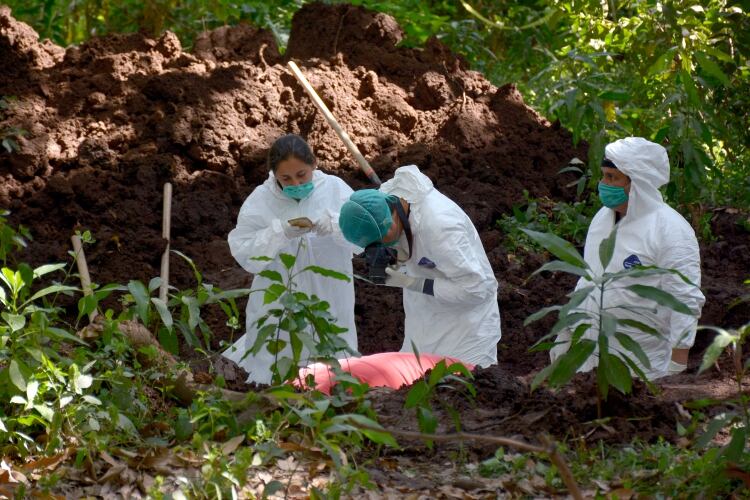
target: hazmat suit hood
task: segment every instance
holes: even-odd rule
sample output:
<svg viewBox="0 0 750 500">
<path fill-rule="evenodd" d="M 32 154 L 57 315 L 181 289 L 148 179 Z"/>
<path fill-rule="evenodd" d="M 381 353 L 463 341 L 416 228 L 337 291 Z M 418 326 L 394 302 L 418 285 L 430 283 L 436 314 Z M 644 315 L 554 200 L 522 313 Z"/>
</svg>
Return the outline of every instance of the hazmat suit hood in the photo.
<svg viewBox="0 0 750 500">
<path fill-rule="evenodd" d="M 664 202 L 659 189 L 669 181 L 670 172 L 668 155 L 664 147 L 640 137 L 628 137 L 609 144 L 605 147 L 605 156 L 614 163 L 619 170 L 630 178 L 631 184 L 628 200 L 627 217 L 634 219 L 639 218 L 651 212 Z"/>
<path fill-rule="evenodd" d="M 416 165 L 406 165 L 397 169 L 393 178 L 381 185 L 380 190 L 391 195 L 394 195 L 407 201 L 407 203 L 417 203 L 421 201 L 434 189 L 432 181 L 426 175 L 422 174 Z"/>
</svg>

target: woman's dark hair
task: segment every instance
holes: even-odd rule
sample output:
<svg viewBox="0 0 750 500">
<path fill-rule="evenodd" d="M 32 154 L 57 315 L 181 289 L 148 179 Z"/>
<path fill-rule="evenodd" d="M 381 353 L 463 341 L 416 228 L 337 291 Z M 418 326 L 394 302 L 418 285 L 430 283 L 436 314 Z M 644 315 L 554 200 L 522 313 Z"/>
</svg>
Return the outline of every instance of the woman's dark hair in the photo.
<svg viewBox="0 0 750 500">
<path fill-rule="evenodd" d="M 269 170 L 275 172 L 279 163 L 292 157 L 297 159 L 309 165 L 314 165 L 315 161 L 315 157 L 310 147 L 303 138 L 295 134 L 289 134 L 278 138 L 273 144 L 269 150 L 267 162 Z"/>
</svg>

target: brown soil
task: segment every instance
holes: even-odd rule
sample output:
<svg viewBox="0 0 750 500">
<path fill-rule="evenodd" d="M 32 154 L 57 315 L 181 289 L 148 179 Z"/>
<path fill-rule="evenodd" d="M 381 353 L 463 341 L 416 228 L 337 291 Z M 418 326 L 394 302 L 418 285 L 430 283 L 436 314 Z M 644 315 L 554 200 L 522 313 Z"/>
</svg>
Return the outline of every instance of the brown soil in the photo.
<svg viewBox="0 0 750 500">
<path fill-rule="evenodd" d="M 520 415 L 513 427 L 484 427 L 485 431 L 522 432 L 541 423 L 557 435 L 589 433 L 582 423 L 592 419 L 592 380 L 581 376 L 567 393 L 540 392 L 530 400 L 523 378 L 545 365 L 545 353 L 529 354 L 527 348 L 546 331 L 552 319 L 524 328 L 523 319 L 541 307 L 560 302 L 575 282 L 560 274 L 527 278 L 544 260 L 543 256 L 508 257 L 494 223 L 529 191 L 532 197 L 572 200 L 573 192 L 563 187 L 570 179 L 556 173 L 574 157 L 586 158 L 586 145 L 572 145 L 571 134 L 527 107 L 513 84 L 497 88 L 435 39 L 418 49 L 399 48 L 402 30 L 391 17 L 346 5 L 307 4 L 295 15 L 287 52 L 281 56 L 271 33 L 246 26 L 217 29 L 198 38 L 193 54 L 183 51 L 176 36 L 168 32 L 156 40 L 137 34 L 107 36 L 65 49 L 38 40 L 32 29 L 12 18 L 8 9 L 0 7 L 0 95 L 18 99 L 0 120 L 0 131 L 14 125 L 27 131 L 13 155 L 0 149 L 0 207 L 11 209 L 11 222 L 29 226 L 35 240 L 19 258 L 34 265 L 67 259 L 70 235 L 77 229 L 90 228 L 98 241 L 86 250 L 92 277 L 99 284 L 157 277 L 164 242 L 161 236 L 161 194 L 164 181 L 174 183 L 172 246 L 193 258 L 207 281 L 225 289 L 247 286 L 251 279 L 231 258 L 226 241 L 244 198 L 267 176 L 264 161 L 270 142 L 287 132 L 303 134 L 314 148 L 321 169 L 338 174 L 357 189 L 367 185 L 350 155 L 285 66 L 293 58 L 384 181 L 400 165 L 414 163 L 469 214 L 477 227 L 499 281 L 503 336 L 498 348 L 501 366 L 478 372 L 476 406 L 462 408 L 492 422 Z M 741 283 L 750 268 L 750 234 L 734 223 L 742 214 L 720 211 L 713 220 L 717 241 L 703 244 L 704 289 L 708 298 L 703 323 L 734 327 L 750 319 L 749 307 L 727 308 L 730 302 L 747 291 Z M 403 330 L 400 293 L 358 282 L 356 310 L 361 351 L 365 354 L 400 349 Z M 624 420 L 614 428 L 621 438 L 673 436 L 674 411 L 639 389 L 634 399 L 613 398 L 609 408 L 619 416 L 656 415 L 660 426 Z M 232 336 L 219 309 L 203 312 L 215 334 L 213 350 Z M 191 269 L 176 257 L 172 261 L 172 284 L 181 288 L 195 285 Z M 242 376 L 223 364 L 221 370 L 226 378 L 240 383 Z M 389 412 L 394 419 L 401 414 L 398 397 Z"/>
</svg>

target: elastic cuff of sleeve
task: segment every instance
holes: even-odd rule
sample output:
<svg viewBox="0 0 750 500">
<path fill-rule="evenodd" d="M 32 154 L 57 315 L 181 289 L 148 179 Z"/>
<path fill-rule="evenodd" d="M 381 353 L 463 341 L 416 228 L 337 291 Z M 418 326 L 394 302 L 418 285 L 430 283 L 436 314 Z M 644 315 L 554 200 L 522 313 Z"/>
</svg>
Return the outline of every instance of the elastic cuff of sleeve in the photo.
<svg viewBox="0 0 750 500">
<path fill-rule="evenodd" d="M 425 279 L 422 291 L 422 293 L 432 296 L 434 296 L 434 280 L 432 279 Z"/>
</svg>

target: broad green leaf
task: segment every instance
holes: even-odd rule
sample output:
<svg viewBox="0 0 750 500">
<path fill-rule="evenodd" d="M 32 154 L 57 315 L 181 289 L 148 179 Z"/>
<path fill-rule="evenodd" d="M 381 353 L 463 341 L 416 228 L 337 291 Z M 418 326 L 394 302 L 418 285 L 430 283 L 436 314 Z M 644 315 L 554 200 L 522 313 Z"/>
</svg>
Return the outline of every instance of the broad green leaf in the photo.
<svg viewBox="0 0 750 500">
<path fill-rule="evenodd" d="M 715 364 L 717 360 L 725 348 L 729 345 L 738 342 L 740 338 L 738 335 L 734 335 L 724 329 L 713 327 L 700 327 L 700 329 L 710 329 L 719 333 L 713 340 L 711 344 L 707 349 L 702 360 L 698 373 L 701 373 Z"/>
<path fill-rule="evenodd" d="M 182 296 L 182 302 L 188 307 L 188 325 L 191 330 L 194 330 L 198 325 L 200 321 L 200 309 L 196 298 L 188 296 Z"/>
<path fill-rule="evenodd" d="M 162 347 L 166 350 L 172 354 L 177 355 L 179 352 L 179 345 L 177 335 L 174 330 L 170 330 L 162 326 L 158 331 L 157 338 Z"/>
<path fill-rule="evenodd" d="M 265 256 L 257 256 L 255 257 L 250 257 L 248 260 L 264 262 L 269 262 L 273 261 L 273 259 L 269 257 Z"/>
<path fill-rule="evenodd" d="M 228 300 L 230 301 L 234 299 L 247 296 L 255 292 L 261 291 L 262 290 L 242 289 L 234 289 L 230 290 L 222 291 L 213 295 L 208 303 L 212 303 L 217 302 Z M 237 307 L 233 305 L 233 307 Z"/>
<path fill-rule="evenodd" d="M 562 306 L 557 305 L 546 307 L 532 314 L 526 318 L 524 322 L 524 326 L 528 326 L 529 324 L 542 318 L 552 312 L 560 310 Z"/>
<path fill-rule="evenodd" d="M 56 327 L 46 327 L 45 331 L 52 334 L 52 336 L 58 339 L 63 339 L 83 345 L 88 345 L 86 342 L 77 336 L 63 329 Z"/>
<path fill-rule="evenodd" d="M 256 339 L 252 347 L 248 352 L 252 352 L 253 354 L 257 354 L 270 337 L 275 334 L 278 324 L 266 324 L 258 330 Z"/>
<path fill-rule="evenodd" d="M 599 356 L 599 369 L 603 369 L 603 371 L 609 384 L 615 387 L 623 394 L 629 394 L 632 388 L 632 377 L 628 369 L 618 356 L 600 351 Z"/>
<path fill-rule="evenodd" d="M 148 288 L 149 292 L 150 293 L 160 288 L 162 282 L 161 277 L 157 276 L 157 277 L 152 278 L 149 282 Z"/>
<path fill-rule="evenodd" d="M 101 400 L 93 396 L 89 395 L 84 395 L 83 394 L 82 399 L 88 403 L 97 406 L 101 406 L 102 404 Z"/>
<path fill-rule="evenodd" d="M 618 324 L 635 328 L 641 331 L 658 337 L 662 337 L 661 333 L 657 330 L 651 326 L 639 321 L 632 319 L 618 319 Z"/>
<path fill-rule="evenodd" d="M 22 315 L 3 312 L 1 316 L 9 326 L 12 332 L 20 331 L 26 324 L 26 317 Z"/>
<path fill-rule="evenodd" d="M 573 265 L 567 262 L 556 260 L 557 261 L 552 261 L 545 264 L 532 273 L 532 276 L 545 271 L 554 272 L 564 272 L 588 278 L 589 280 L 589 275 L 586 271 L 586 269 Z"/>
<path fill-rule="evenodd" d="M 703 52 L 698 51 L 693 53 L 693 55 L 697 60 L 699 65 L 704 72 L 715 79 L 719 81 L 724 85 L 729 85 L 729 79 L 716 62 L 711 59 L 708 55 Z"/>
<path fill-rule="evenodd" d="M 52 293 L 56 293 L 75 292 L 79 290 L 78 288 L 70 286 L 62 285 L 52 285 L 36 292 L 36 293 L 24 303 L 24 306 L 28 304 L 32 303 L 36 300 Z"/>
<path fill-rule="evenodd" d="M 724 414 L 721 414 L 710 421 L 706 428 L 706 430 L 695 442 L 695 446 L 698 448 L 705 448 L 712 440 L 717 433 L 727 425 L 729 424 L 729 417 Z"/>
<path fill-rule="evenodd" d="M 575 374 L 580 367 L 587 361 L 594 351 L 596 347 L 596 343 L 592 340 L 584 339 L 571 347 L 568 352 L 561 356 L 555 364 L 555 368 L 550 373 L 548 381 L 553 386 L 559 386 L 568 382 Z"/>
<path fill-rule="evenodd" d="M 673 295 L 658 288 L 646 285 L 634 284 L 626 288 L 639 296 L 653 301 L 660 305 L 667 307 L 677 312 L 688 315 L 692 315 L 692 311 L 683 303 L 676 299 Z"/>
<path fill-rule="evenodd" d="M 66 265 L 65 263 L 57 263 L 55 264 L 46 264 L 38 267 L 33 270 L 33 278 L 35 279 L 47 274 L 60 270 L 65 269 Z"/>
<path fill-rule="evenodd" d="M 97 308 L 98 302 L 96 295 L 93 294 L 89 295 L 85 295 L 80 298 L 78 302 L 78 318 L 79 320 L 83 317 L 88 315 L 93 312 Z"/>
<path fill-rule="evenodd" d="M 398 449 L 398 444 L 390 433 L 389 433 L 377 422 L 363 415 L 355 414 L 347 414 L 341 416 L 346 420 L 351 422 L 365 434 L 371 440 L 379 444 L 384 444 Z"/>
<path fill-rule="evenodd" d="M 735 462 L 739 462 L 742 457 L 745 447 L 745 443 L 747 442 L 748 432 L 748 427 L 734 427 L 731 432 L 731 438 L 730 442 L 723 450 L 723 455 L 729 460 Z"/>
<path fill-rule="evenodd" d="M 615 337 L 622 346 L 624 348 L 631 352 L 635 355 L 642 365 L 649 369 L 651 368 L 650 362 L 647 355 L 645 353 L 639 343 L 633 340 L 629 335 L 619 332 L 615 334 Z"/>
<path fill-rule="evenodd" d="M 417 415 L 419 427 L 422 432 L 429 434 L 433 434 L 437 428 L 438 423 L 437 419 L 433 413 L 430 408 L 422 407 L 421 406 L 417 408 Z M 428 442 L 428 446 L 431 444 Z"/>
<path fill-rule="evenodd" d="M 281 491 L 285 488 L 285 484 L 277 480 L 272 480 L 265 484 L 263 489 L 262 498 L 269 498 L 277 492 Z"/>
<path fill-rule="evenodd" d="M 312 265 L 304 268 L 303 271 L 310 271 L 317 274 L 327 277 L 343 281 L 349 282 L 352 280 L 347 275 L 340 272 L 318 266 Z"/>
<path fill-rule="evenodd" d="M 166 304 L 162 299 L 155 297 L 149 299 L 154 305 L 164 325 L 167 329 L 171 331 L 173 327 L 173 321 L 171 313 L 168 308 Z"/>
<path fill-rule="evenodd" d="M 36 404 L 38 405 L 33 405 L 34 409 L 48 422 L 53 422 L 55 414 L 53 410 L 49 407 L 43 404 Z"/>
<path fill-rule="evenodd" d="M 551 233 L 543 233 L 524 228 L 520 228 L 523 232 L 559 259 L 572 265 L 584 269 L 589 269 L 588 265 L 580 255 L 573 245 L 561 238 Z"/>
<path fill-rule="evenodd" d="M 613 336 L 615 334 L 617 326 L 617 318 L 609 313 L 602 311 L 601 314 L 601 330 L 600 334 L 602 334 L 608 338 Z"/>
<path fill-rule="evenodd" d="M 580 305 L 591 293 L 593 291 L 597 289 L 597 286 L 591 285 L 577 290 L 570 294 L 568 302 L 562 307 L 560 311 L 560 315 L 566 315 L 572 310 Z"/>
<path fill-rule="evenodd" d="M 278 283 L 273 283 L 264 291 L 264 305 L 271 303 L 277 300 L 287 292 L 286 288 L 282 285 Z"/>
<path fill-rule="evenodd" d="M 617 230 L 617 225 L 615 227 L 607 238 L 603 239 L 599 246 L 599 255 L 602 269 L 606 269 L 611 261 L 613 255 L 616 242 Z"/>
<path fill-rule="evenodd" d="M 578 312 L 574 312 L 576 313 L 571 313 L 564 316 L 561 315 L 556 323 L 554 324 L 549 333 L 554 334 L 560 332 L 560 331 L 573 325 L 578 322 L 588 319 L 589 317 L 588 313 Z"/>
<path fill-rule="evenodd" d="M 135 307 L 137 315 L 145 326 L 149 326 L 149 293 L 146 287 L 142 282 L 135 280 L 131 280 L 127 286 L 135 302 Z"/>
<path fill-rule="evenodd" d="M 9 374 L 11 381 L 18 389 L 22 391 L 26 391 L 27 384 L 19 363 L 16 359 L 11 359 L 9 366 Z"/>
<path fill-rule="evenodd" d="M 413 408 L 425 402 L 425 400 L 430 393 L 430 389 L 427 383 L 423 380 L 419 380 L 412 386 L 408 393 L 404 404 L 404 408 Z"/>
<path fill-rule="evenodd" d="M 270 280 L 282 283 L 284 281 L 282 276 L 279 272 L 272 270 L 264 270 L 257 274 L 258 275 Z"/>
<path fill-rule="evenodd" d="M 670 68 L 671 64 L 674 59 L 674 55 L 678 47 L 672 47 L 658 57 L 656 59 L 649 68 L 647 72 L 648 76 L 654 76 L 663 72 Z"/>
<path fill-rule="evenodd" d="M 688 97 L 688 100 L 691 105 L 698 107 L 700 106 L 700 98 L 694 81 L 691 75 L 684 69 L 680 71 L 681 80 L 685 91 Z"/>
<path fill-rule="evenodd" d="M 296 257 L 293 255 L 288 254 L 284 253 L 280 253 L 279 257 L 286 269 L 291 269 L 293 268 L 296 261 Z"/>
<path fill-rule="evenodd" d="M 440 360 L 432 369 L 430 372 L 430 375 L 428 379 L 428 386 L 434 387 L 450 372 L 447 372 L 447 367 L 444 360 Z"/>
<path fill-rule="evenodd" d="M 29 404 L 33 403 L 33 402 L 37 395 L 39 386 L 39 382 L 32 380 L 27 384 L 26 391 L 26 398 Z"/>
</svg>

